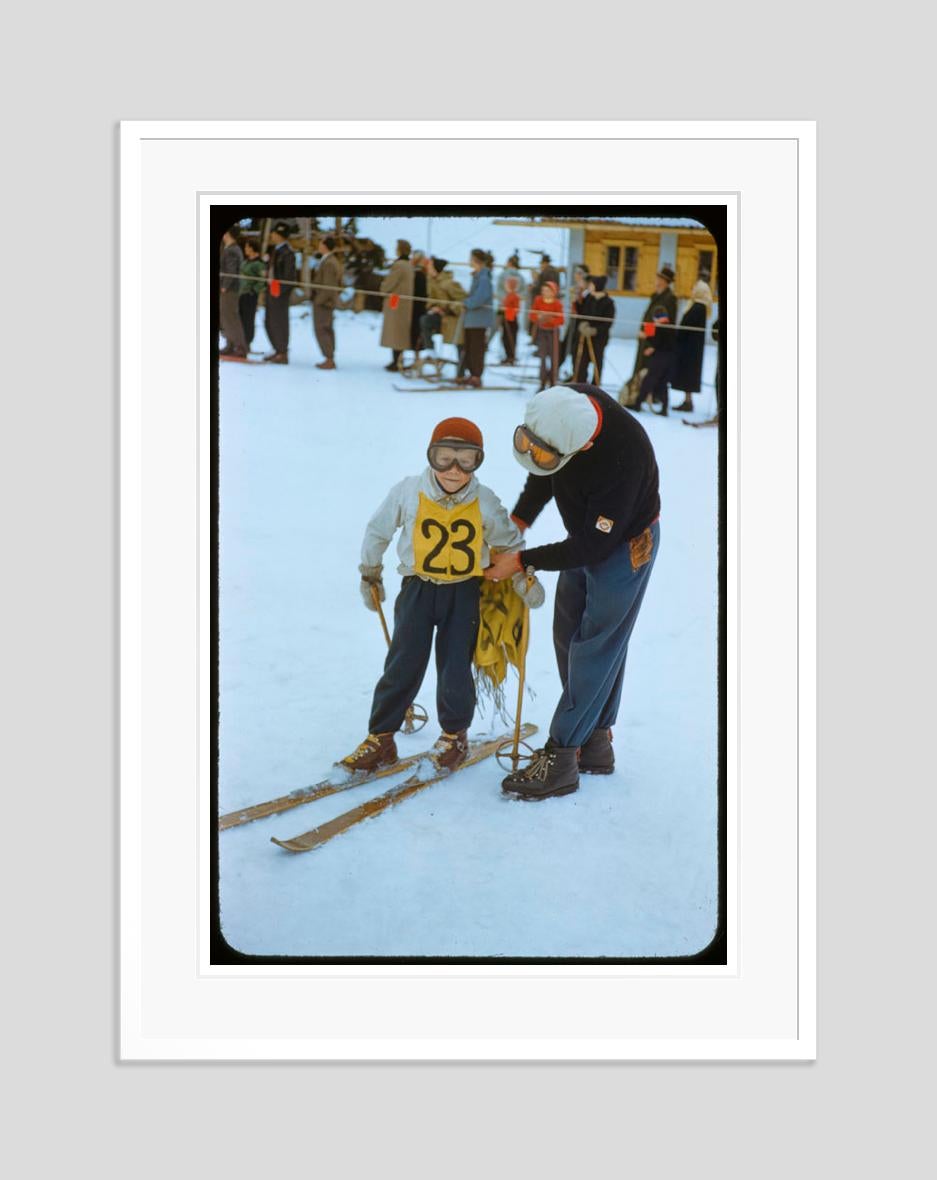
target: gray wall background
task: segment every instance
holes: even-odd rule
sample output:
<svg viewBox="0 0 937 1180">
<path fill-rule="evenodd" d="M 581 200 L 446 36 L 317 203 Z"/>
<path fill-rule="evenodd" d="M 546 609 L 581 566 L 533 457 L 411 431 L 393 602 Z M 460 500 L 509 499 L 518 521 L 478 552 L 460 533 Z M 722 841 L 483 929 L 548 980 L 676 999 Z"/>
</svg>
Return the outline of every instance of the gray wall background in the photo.
<svg viewBox="0 0 937 1180">
<path fill-rule="evenodd" d="M 912 327 L 892 348 L 869 293 L 870 232 L 930 215 L 925 182 L 928 41 L 912 3 L 848 11 L 848 24 L 799 0 L 777 10 L 731 2 L 707 7 L 677 1 L 639 17 L 602 0 L 584 13 L 571 68 L 565 16 L 485 3 L 461 14 L 422 3 L 331 24 L 328 11 L 290 3 L 268 13 L 246 3 L 204 10 L 172 0 L 142 8 L 92 0 L 87 6 L 17 7 L 8 22 L 4 78 L 4 313 L 2 773 L 5 990 L 6 1157 L 15 1176 L 193 1176 L 216 1170 L 228 1177 L 304 1173 L 589 1176 L 613 1172 L 657 1176 L 915 1175 L 924 1171 L 924 1088 L 929 1085 L 933 919 L 925 904 L 934 828 L 932 515 L 933 381 Z M 428 117 L 818 118 L 820 147 L 820 1061 L 810 1065 L 453 1066 L 121 1065 L 116 1064 L 116 628 L 116 122 L 121 118 Z M 602 166 L 574 147 L 565 158 L 544 160 L 545 183 Z M 875 275 L 881 286 L 915 290 L 930 269 L 918 254 L 905 274 Z M 792 538 L 778 538 L 779 560 L 788 560 Z M 928 291 L 910 301 L 927 317 Z"/>
</svg>

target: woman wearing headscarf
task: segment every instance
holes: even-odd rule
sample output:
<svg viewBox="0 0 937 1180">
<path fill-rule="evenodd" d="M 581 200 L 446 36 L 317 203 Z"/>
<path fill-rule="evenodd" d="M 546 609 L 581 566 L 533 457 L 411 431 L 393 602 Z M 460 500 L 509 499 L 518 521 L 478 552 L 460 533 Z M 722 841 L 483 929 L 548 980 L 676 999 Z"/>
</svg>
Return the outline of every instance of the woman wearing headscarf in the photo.
<svg viewBox="0 0 937 1180">
<path fill-rule="evenodd" d="M 706 324 L 712 308 L 713 298 L 706 272 L 701 272 L 700 278 L 693 287 L 690 304 L 683 316 L 676 334 L 675 351 L 671 382 L 673 389 L 683 393 L 684 401 L 674 409 L 680 412 L 692 412 L 694 408 L 691 394 L 700 391 Z"/>
</svg>

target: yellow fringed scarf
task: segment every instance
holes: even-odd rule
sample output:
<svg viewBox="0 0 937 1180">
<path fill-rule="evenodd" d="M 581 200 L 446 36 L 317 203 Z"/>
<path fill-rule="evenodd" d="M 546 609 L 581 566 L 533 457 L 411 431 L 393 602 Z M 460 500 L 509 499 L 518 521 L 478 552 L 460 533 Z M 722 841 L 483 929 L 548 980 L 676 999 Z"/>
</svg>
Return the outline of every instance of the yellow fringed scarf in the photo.
<svg viewBox="0 0 937 1180">
<path fill-rule="evenodd" d="M 504 696 L 504 685 L 509 663 L 519 670 L 524 626 L 524 602 L 514 589 L 510 578 L 497 582 L 484 580 L 481 587 L 479 627 L 474 657 L 475 681 L 479 698 L 490 698 L 500 716 L 506 720 Z"/>
</svg>

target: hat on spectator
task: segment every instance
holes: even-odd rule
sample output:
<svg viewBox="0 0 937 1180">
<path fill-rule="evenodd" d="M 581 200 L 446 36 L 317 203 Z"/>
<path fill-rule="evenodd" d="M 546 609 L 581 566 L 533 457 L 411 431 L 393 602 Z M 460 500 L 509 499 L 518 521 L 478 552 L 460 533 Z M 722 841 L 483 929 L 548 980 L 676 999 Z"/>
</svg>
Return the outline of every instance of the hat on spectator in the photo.
<svg viewBox="0 0 937 1180">
<path fill-rule="evenodd" d="M 434 256 L 432 256 L 431 260 L 435 271 L 440 275 L 443 271 L 448 264 L 448 260 Z"/>
<path fill-rule="evenodd" d="M 277 221 L 273 227 L 273 232 L 275 232 L 286 238 L 288 238 L 292 232 L 292 228 L 286 221 Z"/>
<path fill-rule="evenodd" d="M 657 273 L 659 277 L 663 277 L 668 283 L 672 283 L 675 278 L 675 271 L 668 265 L 664 265 Z"/>
<path fill-rule="evenodd" d="M 591 276 L 591 281 L 597 292 L 604 292 L 607 284 L 607 276 L 603 275 Z"/>
</svg>

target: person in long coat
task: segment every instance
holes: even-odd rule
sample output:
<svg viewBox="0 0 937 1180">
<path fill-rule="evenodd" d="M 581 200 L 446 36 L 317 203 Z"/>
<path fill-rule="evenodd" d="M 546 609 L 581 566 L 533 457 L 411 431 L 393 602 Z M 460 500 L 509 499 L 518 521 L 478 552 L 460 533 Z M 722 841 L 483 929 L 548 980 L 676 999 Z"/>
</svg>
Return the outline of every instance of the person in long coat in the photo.
<svg viewBox="0 0 937 1180">
<path fill-rule="evenodd" d="M 408 298 L 414 294 L 414 270 L 410 262 L 410 243 L 400 239 L 397 243 L 397 257 L 381 284 L 380 291 L 385 296 L 381 345 L 392 349 L 392 361 L 385 367 L 389 372 L 399 369 L 402 352 L 410 347 L 411 333 L 412 299 Z"/>
<path fill-rule="evenodd" d="M 580 323 L 580 340 L 582 347 L 577 346 L 577 356 L 573 358 L 576 369 L 574 381 L 585 382 L 590 360 L 594 352 L 594 360 L 591 384 L 600 385 L 603 360 L 616 310 L 613 299 L 606 293 L 607 277 L 603 275 L 590 277 L 587 287 L 587 292 L 582 302 L 582 313 L 587 319 Z M 589 346 L 590 338 L 592 343 L 591 353 Z"/>
<path fill-rule="evenodd" d="M 420 333 L 425 347 L 432 351 L 434 334 L 441 333 L 444 343 L 461 345 L 461 330 L 462 310 L 460 305 L 466 297 L 466 291 L 446 268 L 447 260 L 434 256 L 427 263 L 427 293 L 428 299 L 425 312 L 420 319 Z"/>
<path fill-rule="evenodd" d="M 655 350 L 649 339 L 649 334 L 653 333 L 657 322 L 675 325 L 677 321 L 677 299 L 672 287 L 676 272 L 668 265 L 663 265 L 656 275 L 655 290 L 643 314 L 639 332 L 632 376 L 627 384 L 628 396 L 624 404 L 630 409 L 641 409 L 645 396 L 641 391 L 649 369 L 651 356 Z M 664 342 L 668 365 L 672 362 L 672 338 Z M 658 370 L 657 379 L 663 374 L 663 358 L 659 356 L 654 367 Z M 670 338 L 675 334 L 672 328 L 668 328 L 665 334 Z M 665 375 L 669 384 L 669 371 Z"/>
<path fill-rule="evenodd" d="M 269 238 L 270 244 L 267 275 L 268 281 L 265 309 L 265 329 L 274 351 L 263 358 L 266 362 L 288 365 L 289 336 L 290 332 L 289 310 L 293 289 L 297 274 L 295 253 L 289 240 L 292 229 L 288 223 L 281 221 L 275 224 Z"/>
<path fill-rule="evenodd" d="M 700 391 L 702 366 L 704 352 L 706 323 L 712 307 L 713 296 L 708 283 L 701 277 L 692 289 L 690 305 L 682 317 L 676 337 L 671 383 L 672 388 L 684 394 L 684 402 L 674 409 L 691 413 L 694 407 L 691 395 Z"/>
<path fill-rule="evenodd" d="M 239 316 L 240 272 L 243 261 L 243 254 L 238 240 L 239 234 L 237 226 L 233 226 L 224 233 L 222 240 L 220 289 L 220 328 L 227 342 L 220 354 L 237 359 L 244 359 L 247 355 L 247 346 L 242 323 Z"/>
<path fill-rule="evenodd" d="M 420 250 L 414 250 L 412 256 L 412 265 L 414 269 L 414 286 L 413 293 L 415 297 L 411 302 L 411 330 L 409 347 L 413 350 L 415 356 L 419 356 L 421 341 L 420 321 L 427 308 L 426 298 L 427 292 L 427 264 L 428 260 L 424 252 Z"/>
</svg>

